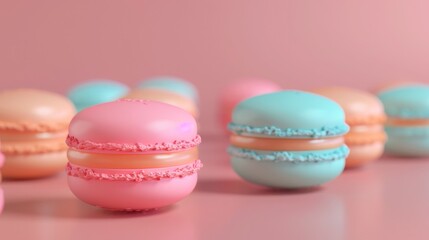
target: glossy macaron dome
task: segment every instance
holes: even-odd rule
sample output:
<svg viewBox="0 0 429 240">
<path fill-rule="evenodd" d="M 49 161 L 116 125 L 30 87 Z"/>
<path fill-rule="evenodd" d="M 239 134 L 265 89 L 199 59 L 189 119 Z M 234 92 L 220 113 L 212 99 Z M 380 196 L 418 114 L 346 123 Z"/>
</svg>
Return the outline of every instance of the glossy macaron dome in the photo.
<svg viewBox="0 0 429 240">
<path fill-rule="evenodd" d="M 68 95 L 69 99 L 73 102 L 77 110 L 80 111 L 88 107 L 101 103 L 113 101 L 118 99 L 124 96 L 129 90 L 128 86 L 119 82 L 111 80 L 94 80 L 78 85 L 69 91 Z"/>
<path fill-rule="evenodd" d="M 350 153 L 346 161 L 346 167 L 355 167 L 360 166 L 377 159 L 381 156 L 384 150 L 384 144 L 386 140 L 386 135 L 384 131 L 383 125 L 386 119 L 383 106 L 381 102 L 376 96 L 364 91 L 343 87 L 328 87 L 319 89 L 313 91 L 314 93 L 322 95 L 335 101 L 345 110 L 346 122 L 350 127 L 349 133 L 345 135 L 345 142 L 350 149 Z"/>
<path fill-rule="evenodd" d="M 247 99 L 238 104 L 234 110 L 229 128 L 233 133 L 231 137 L 231 145 L 228 150 L 231 157 L 232 166 L 238 175 L 251 182 L 272 187 L 285 188 L 297 188 L 317 186 L 336 178 L 343 171 L 348 150 L 344 143 L 343 135 L 347 133 L 349 128 L 345 122 L 344 112 L 338 104 L 327 98 L 318 95 L 300 91 L 283 91 L 262 95 Z"/>
<path fill-rule="evenodd" d="M 283 88 L 276 83 L 268 80 L 262 79 L 243 79 L 231 83 L 224 87 L 221 91 L 218 108 L 219 120 L 222 126 L 226 129 L 231 119 L 232 112 L 236 105 L 240 102 L 246 99 L 256 96 L 260 95 L 274 92 L 279 91 Z"/>
<path fill-rule="evenodd" d="M 124 99 L 113 102 L 97 105 L 84 110 L 77 114 L 70 124 L 67 142 L 70 148 L 68 153 L 69 161 L 67 168 L 69 185 L 73 193 L 83 201 L 93 205 L 115 210 L 139 210 L 163 207 L 174 203 L 182 199 L 191 193 L 197 183 L 197 171 L 201 167 L 197 147 L 201 140 L 197 132 L 196 121 L 190 114 L 179 108 L 160 102 L 145 100 Z"/>
<path fill-rule="evenodd" d="M 140 88 L 160 89 L 173 92 L 183 96 L 190 99 L 196 103 L 198 102 L 198 92 L 195 86 L 191 83 L 187 81 L 177 77 L 167 76 L 160 76 L 158 77 L 154 77 L 140 82 L 139 87 Z"/>
<path fill-rule="evenodd" d="M 197 118 L 198 116 L 198 110 L 196 104 L 190 99 L 174 92 L 168 91 L 163 89 L 147 88 L 148 89 L 142 88 L 138 88 L 132 90 L 126 95 L 122 98 L 129 99 L 144 99 L 157 101 L 165 103 L 181 108 L 189 113 L 193 116 Z"/>
<path fill-rule="evenodd" d="M 18 89 L 14 90 L 8 90 L 0 92 L 0 137 L 2 141 L 1 150 L 5 156 L 5 163 L 2 170 L 3 177 L 8 178 L 31 178 L 48 176 L 63 170 L 67 161 L 65 140 L 67 135 L 67 128 L 70 121 L 75 114 L 75 110 L 71 102 L 66 98 L 58 94 L 45 91 L 30 89 Z"/>
<path fill-rule="evenodd" d="M 385 128 L 388 135 L 388 140 L 386 144 L 386 152 L 393 155 L 415 157 L 429 156 L 429 85 L 419 84 L 421 85 L 414 85 L 399 87 L 384 91 L 378 95 L 384 106 L 388 119 Z"/>
</svg>

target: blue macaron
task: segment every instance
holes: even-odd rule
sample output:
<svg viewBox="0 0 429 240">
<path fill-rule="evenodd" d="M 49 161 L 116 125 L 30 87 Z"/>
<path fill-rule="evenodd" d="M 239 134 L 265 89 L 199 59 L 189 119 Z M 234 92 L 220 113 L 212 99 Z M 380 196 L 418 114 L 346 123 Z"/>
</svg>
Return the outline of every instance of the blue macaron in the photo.
<svg viewBox="0 0 429 240">
<path fill-rule="evenodd" d="M 88 107 L 98 104 L 113 101 L 118 99 L 125 95 L 129 90 L 128 86 L 119 82 L 111 80 L 93 80 L 79 85 L 70 90 L 68 94 L 69 99 L 73 102 L 77 110 L 80 111 Z"/>
<path fill-rule="evenodd" d="M 192 84 L 182 79 L 176 77 L 164 76 L 160 76 L 145 80 L 140 83 L 138 87 L 141 88 L 153 88 L 165 90 L 173 92 L 188 98 L 196 103 L 198 100 L 198 93 L 196 87 Z"/>
<path fill-rule="evenodd" d="M 429 85 L 422 85 L 411 85 L 385 90 L 378 95 L 384 106 L 388 119 L 385 128 L 388 136 L 388 140 L 386 144 L 386 151 L 389 155 L 408 157 L 420 157 L 429 156 Z"/>
<path fill-rule="evenodd" d="M 229 125 L 229 130 L 233 133 L 231 137 L 231 144 L 228 150 L 233 168 L 237 174 L 247 181 L 257 184 L 277 188 L 301 188 L 317 186 L 332 180 L 342 173 L 349 150 L 345 144 L 342 136 L 348 132 L 349 128 L 345 121 L 345 114 L 341 107 L 330 99 L 315 94 L 299 91 L 283 91 L 262 95 L 247 99 L 238 104 L 232 113 L 232 121 Z"/>
</svg>

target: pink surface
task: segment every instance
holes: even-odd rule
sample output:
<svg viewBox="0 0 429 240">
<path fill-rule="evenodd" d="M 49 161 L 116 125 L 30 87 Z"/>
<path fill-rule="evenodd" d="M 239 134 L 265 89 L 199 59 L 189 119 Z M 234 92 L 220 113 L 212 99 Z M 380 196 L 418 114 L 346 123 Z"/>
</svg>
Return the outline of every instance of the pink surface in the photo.
<svg viewBox="0 0 429 240">
<path fill-rule="evenodd" d="M 263 94 L 269 93 L 282 90 L 282 87 L 276 83 L 268 80 L 258 79 L 242 79 L 232 83 L 228 85 L 222 90 L 222 94 L 219 95 L 218 110 L 220 126 L 226 130 L 229 122 L 230 124 L 233 110 L 238 103 L 248 98 Z"/>
<path fill-rule="evenodd" d="M 200 172 L 197 186 L 193 193 L 179 203 L 156 212 L 140 213 L 131 213 L 111 212 L 84 204 L 73 196 L 67 186 L 67 180 L 65 175 L 33 181 L 6 181 L 1 184 L 5 195 L 5 207 L 0 219 L 0 239 L 7 239 L 53 239 L 119 239 L 143 236 L 148 239 L 287 239 L 330 239 L 334 240 L 351 239 L 400 239 L 427 240 L 429 236 L 427 229 L 429 206 L 429 176 L 427 172 L 429 165 L 429 159 L 399 159 L 386 157 L 364 168 L 347 171 L 337 179 L 321 188 L 302 191 L 276 191 L 248 184 L 237 177 L 226 163 L 228 157 L 225 151 L 227 139 L 206 138 L 206 143 L 201 146 L 201 157 L 204 161 L 205 166 Z"/>
<path fill-rule="evenodd" d="M 69 135 L 67 142 L 70 147 L 85 151 L 108 152 L 116 151 L 127 152 L 141 152 L 181 150 L 193 147 L 199 144 L 200 139 L 197 135 L 197 125 L 195 119 L 187 112 L 179 108 L 167 104 L 154 101 L 124 99 L 113 102 L 101 104 L 85 109 L 77 114 L 72 120 L 69 127 Z"/>
<path fill-rule="evenodd" d="M 155 1 L 139 0 L 117 1 L 57 1 L 53 0 L 33 1 L 16 0 L 3 2 L 0 8 L 0 27 L 2 34 L 0 41 L 0 87 L 5 88 L 26 86 L 50 89 L 64 93 L 78 82 L 96 78 L 106 78 L 120 80 L 134 86 L 142 79 L 159 75 L 174 75 L 192 81 L 200 91 L 201 101 L 201 127 L 204 132 L 216 132 L 220 130 L 216 110 L 217 100 L 222 88 L 231 80 L 246 77 L 263 77 L 277 82 L 288 88 L 311 88 L 338 84 L 368 89 L 385 81 L 399 80 L 428 82 L 427 60 L 429 54 L 428 1 L 416 0 L 401 0 L 393 2 L 388 0 L 340 1 L 312 1 L 272 0 L 268 5 L 265 1 L 251 0 L 209 1 L 186 0 L 182 1 Z"/>
</svg>

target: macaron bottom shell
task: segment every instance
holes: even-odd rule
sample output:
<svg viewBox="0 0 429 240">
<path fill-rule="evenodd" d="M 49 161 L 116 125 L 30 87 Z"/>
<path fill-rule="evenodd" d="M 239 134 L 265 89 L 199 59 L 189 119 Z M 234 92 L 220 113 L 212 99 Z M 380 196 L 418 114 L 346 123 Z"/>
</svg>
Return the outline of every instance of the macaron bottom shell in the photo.
<svg viewBox="0 0 429 240">
<path fill-rule="evenodd" d="M 346 168 L 354 168 L 359 167 L 376 160 L 380 158 L 384 151 L 384 142 L 373 142 L 375 143 L 367 144 L 361 144 L 355 145 L 349 144 L 348 146 L 350 150 L 350 153 L 346 160 Z"/>
<path fill-rule="evenodd" d="M 334 161 L 308 162 L 299 163 L 283 162 L 258 161 L 237 157 L 232 157 L 231 162 L 232 166 L 236 173 L 244 179 L 252 183 L 277 188 L 284 188 L 289 189 L 313 187 L 321 185 L 334 179 L 343 172 L 345 165 L 345 158 L 333 160 Z"/>
<path fill-rule="evenodd" d="M 402 157 L 424 157 L 429 156 L 429 127 L 386 127 L 386 130 L 388 137 L 385 148 L 386 148 L 386 153 L 390 155 Z"/>
<path fill-rule="evenodd" d="M 45 177 L 53 175 L 60 172 L 64 171 L 67 161 L 67 154 L 65 150 L 64 151 L 30 154 L 5 154 L 5 162 L 3 167 L 1 170 L 4 179 L 29 179 Z"/>
<path fill-rule="evenodd" d="M 127 210 L 134 211 L 154 209 L 168 206 L 181 200 L 190 194 L 196 186 L 197 180 L 197 173 L 183 177 L 179 177 L 171 179 L 153 180 L 138 182 L 98 180 L 94 179 L 90 180 L 72 176 L 68 176 L 68 183 L 71 190 L 76 197 L 89 204 L 110 210 Z"/>
</svg>

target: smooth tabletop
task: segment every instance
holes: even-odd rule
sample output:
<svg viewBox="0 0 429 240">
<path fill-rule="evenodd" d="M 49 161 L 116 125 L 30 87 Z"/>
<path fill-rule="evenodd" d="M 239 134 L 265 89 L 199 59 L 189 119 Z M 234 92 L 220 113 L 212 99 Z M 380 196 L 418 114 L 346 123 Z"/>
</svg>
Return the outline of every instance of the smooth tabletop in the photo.
<svg viewBox="0 0 429 240">
<path fill-rule="evenodd" d="M 297 191 L 273 190 L 249 184 L 238 178 L 230 167 L 226 151 L 227 137 L 204 137 L 200 150 L 200 157 L 204 164 L 197 187 L 189 197 L 173 206 L 163 209 L 141 213 L 111 212 L 82 203 L 68 190 L 65 173 L 49 178 L 27 181 L 4 181 L 0 185 L 4 193 L 5 205 L 0 218 L 0 239 L 80 239 L 189 239 L 328 239 L 429 239 L 429 159 L 403 159 L 386 157 L 361 169 L 347 170 L 337 179 L 319 188 Z"/>
</svg>

